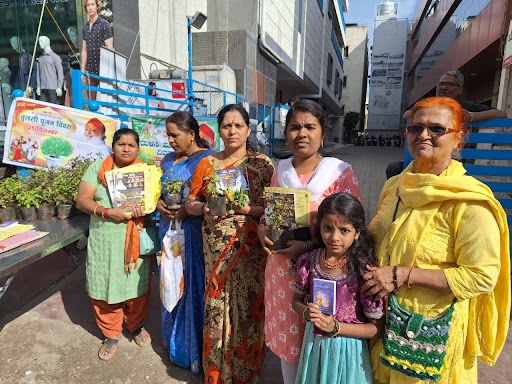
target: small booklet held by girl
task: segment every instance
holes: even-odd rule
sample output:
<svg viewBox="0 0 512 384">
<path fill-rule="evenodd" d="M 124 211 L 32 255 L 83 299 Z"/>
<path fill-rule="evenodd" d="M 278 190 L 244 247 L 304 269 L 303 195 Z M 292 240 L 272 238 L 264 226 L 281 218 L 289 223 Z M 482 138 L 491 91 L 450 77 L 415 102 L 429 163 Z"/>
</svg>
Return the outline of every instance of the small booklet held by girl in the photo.
<svg viewBox="0 0 512 384">
<path fill-rule="evenodd" d="M 329 315 L 334 315 L 336 311 L 336 282 L 333 280 L 322 279 L 318 278 L 313 278 L 313 292 L 312 299 L 314 303 L 319 306 L 319 310 L 323 313 Z"/>
</svg>

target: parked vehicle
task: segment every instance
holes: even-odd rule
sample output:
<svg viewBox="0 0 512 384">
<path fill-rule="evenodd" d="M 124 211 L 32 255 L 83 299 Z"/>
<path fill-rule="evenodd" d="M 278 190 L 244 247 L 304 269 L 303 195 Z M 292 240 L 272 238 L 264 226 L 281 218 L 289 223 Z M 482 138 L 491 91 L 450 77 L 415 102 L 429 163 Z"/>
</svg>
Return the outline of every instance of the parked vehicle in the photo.
<svg viewBox="0 0 512 384">
<path fill-rule="evenodd" d="M 366 135 L 365 140 L 365 144 L 366 146 L 370 146 L 372 145 L 372 141 L 370 136 L 368 135 Z"/>
<path fill-rule="evenodd" d="M 364 136 L 360 135 L 354 140 L 354 145 L 357 146 L 364 146 L 365 142 Z"/>
<path fill-rule="evenodd" d="M 371 145 L 373 146 L 377 146 L 378 144 L 378 140 L 376 136 L 372 135 L 371 138 Z"/>
<path fill-rule="evenodd" d="M 385 139 L 386 146 L 391 146 L 392 144 L 392 140 L 390 135 L 388 134 Z"/>
<path fill-rule="evenodd" d="M 400 135 L 396 134 L 397 135 L 393 135 L 393 145 L 396 147 L 400 147 L 401 145 L 401 139 Z"/>
<path fill-rule="evenodd" d="M 385 146 L 385 139 L 383 135 L 379 135 L 378 140 L 378 145 L 381 146 Z"/>
</svg>

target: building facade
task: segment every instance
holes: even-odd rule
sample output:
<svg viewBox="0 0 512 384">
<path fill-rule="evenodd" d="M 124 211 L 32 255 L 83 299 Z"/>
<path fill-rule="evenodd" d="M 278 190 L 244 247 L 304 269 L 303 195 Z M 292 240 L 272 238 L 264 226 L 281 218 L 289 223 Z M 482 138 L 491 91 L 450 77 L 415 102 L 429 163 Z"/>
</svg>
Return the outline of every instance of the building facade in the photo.
<svg viewBox="0 0 512 384">
<path fill-rule="evenodd" d="M 512 2 L 505 0 L 419 0 L 415 12 L 409 44 L 409 59 L 407 65 L 407 86 L 405 106 L 409 107 L 423 97 L 435 95 L 435 85 L 444 72 L 459 69 L 465 77 L 463 99 L 475 101 L 506 109 L 504 105 L 499 105 L 498 96 L 501 88 L 508 89 L 508 79 L 501 80 L 503 56 L 503 49 L 507 36 Z"/>
<path fill-rule="evenodd" d="M 377 5 L 372 51 L 371 70 L 369 86 L 369 98 L 367 128 L 366 132 L 374 136 L 395 134 L 400 127 L 403 110 L 403 102 L 408 33 L 409 29 L 409 21 L 405 19 L 398 19 L 398 4 L 388 1 Z"/>
<path fill-rule="evenodd" d="M 347 42 L 343 53 L 344 67 L 344 72 L 342 80 L 342 95 L 341 99 L 342 107 L 342 116 L 350 112 L 354 112 L 359 113 L 359 121 L 355 129 L 362 132 L 365 128 L 365 108 L 367 92 L 368 72 L 368 65 L 369 61 L 368 52 L 368 31 L 366 26 L 362 26 L 347 24 L 346 30 Z M 354 136 L 351 131 L 339 136 L 340 137 L 350 138 Z"/>
<path fill-rule="evenodd" d="M 251 2 L 244 0 L 162 0 L 156 3 L 150 0 L 103 0 L 102 16 L 114 26 L 114 49 L 127 58 L 126 79 L 149 79 L 160 74 L 170 77 L 186 78 L 188 68 L 187 17 L 199 11 L 207 15 L 207 20 L 200 30 L 192 28 L 192 65 L 198 71 L 208 71 L 208 75 L 193 75 L 199 82 L 208 79 L 222 88 L 221 79 L 235 75 L 235 81 L 229 81 L 229 91 L 242 95 L 250 102 L 273 107 L 278 103 L 284 103 L 290 98 L 305 97 L 319 101 L 331 115 L 340 115 L 342 87 L 344 73 L 342 53 L 346 45 L 345 25 L 343 13 L 348 11 L 348 0 L 262 0 Z M 40 0 L 0 0 L 0 19 L 13 21 L 0 27 L 0 58 L 9 58 L 9 67 L 14 71 L 21 54 L 11 47 L 10 38 L 18 36 L 23 42 L 26 50 L 36 56 L 41 52 L 34 42 L 38 33 L 49 37 L 54 51 L 62 57 L 64 66 L 68 71 L 68 55 L 80 52 L 82 44 L 82 28 L 87 19 L 82 0 L 48 0 L 48 8 L 51 13 L 44 10 L 40 30 L 39 19 L 44 7 Z"/>
</svg>

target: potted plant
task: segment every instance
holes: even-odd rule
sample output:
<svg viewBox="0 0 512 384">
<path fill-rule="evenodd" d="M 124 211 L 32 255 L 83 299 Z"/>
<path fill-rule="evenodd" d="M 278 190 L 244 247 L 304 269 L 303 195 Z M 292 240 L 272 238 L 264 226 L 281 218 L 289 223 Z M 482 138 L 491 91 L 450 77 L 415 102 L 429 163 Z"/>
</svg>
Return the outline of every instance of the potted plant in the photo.
<svg viewBox="0 0 512 384">
<path fill-rule="evenodd" d="M 289 230 L 288 225 L 283 216 L 275 210 L 268 215 L 268 218 L 270 223 L 268 233 L 268 237 L 272 240 L 273 244 L 270 248 L 273 250 L 286 248 L 286 243 L 291 238 L 291 234 Z"/>
<path fill-rule="evenodd" d="M 176 178 L 165 180 L 163 184 L 164 189 L 163 193 L 164 201 L 167 206 L 171 206 L 180 204 L 182 199 L 182 181 Z"/>
<path fill-rule="evenodd" d="M 226 190 L 226 196 L 227 200 L 231 205 L 231 209 L 227 212 L 230 214 L 234 214 L 235 212 L 232 205 L 236 205 L 240 207 L 243 207 L 250 202 L 249 196 L 247 195 L 241 187 L 235 188 L 237 187 L 228 186 Z"/>
<path fill-rule="evenodd" d="M 16 204 L 16 196 L 21 189 L 21 182 L 16 174 L 1 181 L 0 186 L 0 222 L 3 223 L 7 221 L 15 220 L 16 218 L 15 208 Z"/>
<path fill-rule="evenodd" d="M 208 196 L 207 200 L 208 202 L 208 206 L 211 215 L 216 216 L 223 216 L 226 212 L 226 204 L 227 202 L 225 194 L 225 188 L 221 183 L 220 179 L 218 175 L 213 168 L 213 164 L 212 163 L 211 173 L 210 173 L 202 179 L 207 182 L 205 188 L 205 192 Z"/>
<path fill-rule="evenodd" d="M 75 158 L 74 158 L 64 167 L 54 169 L 52 189 L 53 189 L 53 198 L 57 207 L 57 217 L 60 219 L 65 219 L 69 217 L 72 212 L 72 208 L 77 199 L 78 191 L 78 187 L 83 176 L 92 161 L 80 156 Z"/>
<path fill-rule="evenodd" d="M 26 185 L 29 190 L 39 190 L 37 195 L 38 201 L 37 216 L 39 220 L 45 220 L 51 218 L 54 214 L 55 209 L 53 184 L 55 177 L 56 169 L 52 168 L 46 169 L 35 169 L 30 171 L 30 176 L 28 177 Z"/>
<path fill-rule="evenodd" d="M 24 182 L 23 188 L 17 193 L 16 200 L 21 212 L 22 217 L 25 221 L 29 222 L 37 220 L 37 213 L 36 209 L 39 207 L 39 203 L 41 194 L 41 189 L 39 188 L 29 189 Z"/>
</svg>

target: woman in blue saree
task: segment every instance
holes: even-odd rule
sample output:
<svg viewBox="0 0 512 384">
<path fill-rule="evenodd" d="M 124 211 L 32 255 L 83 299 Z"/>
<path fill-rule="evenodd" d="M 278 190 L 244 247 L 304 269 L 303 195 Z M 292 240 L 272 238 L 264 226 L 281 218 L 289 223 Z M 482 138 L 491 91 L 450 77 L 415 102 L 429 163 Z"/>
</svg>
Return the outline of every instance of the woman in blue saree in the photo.
<svg viewBox="0 0 512 384">
<path fill-rule="evenodd" d="M 174 151 L 166 155 L 161 164 L 163 172 L 162 181 L 162 196 L 157 205 L 157 209 L 160 214 L 160 224 L 159 235 L 161 242 L 173 220 L 180 220 L 185 234 L 185 266 L 184 271 L 185 287 L 183 295 L 170 313 L 162 304 L 161 315 L 162 331 L 164 347 L 169 350 L 170 358 L 173 363 L 184 368 L 190 368 L 195 375 L 203 370 L 201 360 L 203 345 L 204 303 L 203 298 L 205 285 L 204 259 L 201 227 L 202 227 L 203 216 L 191 216 L 186 213 L 184 205 L 179 204 L 168 206 L 164 199 L 167 194 L 165 183 L 171 180 L 181 180 L 182 202 L 188 197 L 190 180 L 199 161 L 205 157 L 216 152 L 208 147 L 208 143 L 199 136 L 199 125 L 193 116 L 187 112 L 179 111 L 169 116 L 166 120 L 166 131 L 169 143 Z"/>
</svg>

